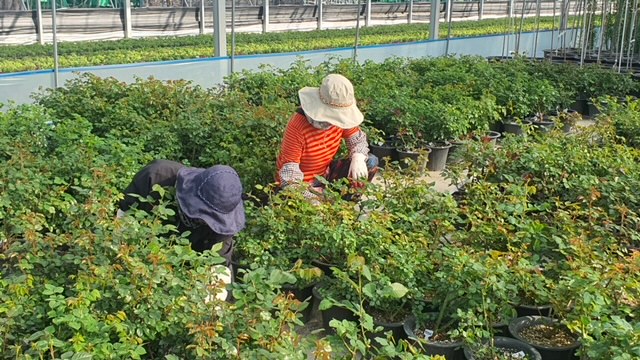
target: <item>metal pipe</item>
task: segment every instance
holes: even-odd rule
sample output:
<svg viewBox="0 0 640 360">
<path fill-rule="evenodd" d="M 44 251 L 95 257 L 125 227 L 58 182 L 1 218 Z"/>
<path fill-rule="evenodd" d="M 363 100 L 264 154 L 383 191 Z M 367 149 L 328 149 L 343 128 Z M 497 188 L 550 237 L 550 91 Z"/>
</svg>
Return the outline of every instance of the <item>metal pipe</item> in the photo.
<svg viewBox="0 0 640 360">
<path fill-rule="evenodd" d="M 626 70 L 627 69 L 629 69 L 631 64 L 631 56 L 635 41 L 635 29 L 637 10 L 637 4 L 638 0 L 634 0 L 631 23 L 631 25 L 629 33 L 629 44 L 627 52 Z"/>
<path fill-rule="evenodd" d="M 519 53 L 520 40 L 523 26 L 525 9 L 526 4 L 526 0 L 523 0 L 523 3 L 521 15 L 520 24 L 517 37 L 516 38 L 515 56 L 517 56 Z"/>
<path fill-rule="evenodd" d="M 232 41 L 231 48 L 230 65 L 230 69 L 232 75 L 234 72 L 235 49 L 235 16 L 236 4 L 235 6 L 236 1 L 232 0 L 232 5 L 231 26 L 231 33 Z M 267 0 L 262 0 L 265 1 L 269 1 Z"/>
<path fill-rule="evenodd" d="M 59 58 L 58 54 L 57 33 L 57 19 L 56 14 L 57 16 L 56 7 L 57 7 L 56 0 L 51 0 L 52 8 L 52 28 L 53 40 L 54 62 L 54 88 L 58 88 L 59 84 Z"/>
<path fill-rule="evenodd" d="M 451 32 L 452 14 L 453 0 L 447 0 L 447 10 L 448 26 L 448 30 L 446 42 L 445 56 L 447 56 L 449 51 L 450 40 L 451 36 Z"/>
<path fill-rule="evenodd" d="M 600 63 L 600 58 L 602 49 L 604 45 L 603 43 L 604 39 L 604 35 L 606 28 L 606 20 L 607 0 L 603 0 L 602 15 L 602 21 L 600 34 L 599 39 L 599 44 L 597 54 L 597 63 Z"/>
<path fill-rule="evenodd" d="M 37 10 L 37 18 L 38 24 L 37 22 L 38 41 L 40 45 L 43 45 L 44 43 L 43 25 L 42 22 L 43 21 L 42 12 L 41 0 L 36 0 Z"/>
<path fill-rule="evenodd" d="M 584 14 L 583 18 L 582 29 L 580 37 L 581 39 L 580 43 L 581 47 L 580 58 L 580 67 L 584 66 L 584 59 L 586 55 L 586 49 L 588 45 L 588 36 L 589 26 L 587 18 L 588 18 L 588 14 L 587 1 L 589 0 L 584 0 Z"/>
<path fill-rule="evenodd" d="M 556 8 L 557 4 L 556 0 L 553 0 L 553 10 L 552 25 L 551 44 L 550 48 L 553 52 L 554 48 L 555 31 L 556 17 Z"/>
<path fill-rule="evenodd" d="M 536 31 L 535 36 L 533 53 L 531 57 L 532 59 L 536 57 L 538 40 L 540 23 L 539 19 L 540 17 L 540 12 L 541 0 L 537 0 L 536 5 L 537 8 L 536 13 Z M 552 38 L 553 36 L 553 31 L 552 33 Z"/>
<path fill-rule="evenodd" d="M 360 32 L 360 20 L 361 4 L 361 0 L 358 0 L 357 14 L 356 27 L 356 31 L 354 47 L 353 56 L 353 61 L 356 62 L 357 56 L 357 52 L 359 40 Z"/>
<path fill-rule="evenodd" d="M 627 11 L 628 11 L 629 1 L 625 0 L 625 6 L 624 17 L 622 27 L 622 32 L 620 44 L 620 54 L 618 64 L 618 72 L 622 71 L 621 70 L 621 65 L 624 52 L 624 42 L 626 25 Z"/>
</svg>

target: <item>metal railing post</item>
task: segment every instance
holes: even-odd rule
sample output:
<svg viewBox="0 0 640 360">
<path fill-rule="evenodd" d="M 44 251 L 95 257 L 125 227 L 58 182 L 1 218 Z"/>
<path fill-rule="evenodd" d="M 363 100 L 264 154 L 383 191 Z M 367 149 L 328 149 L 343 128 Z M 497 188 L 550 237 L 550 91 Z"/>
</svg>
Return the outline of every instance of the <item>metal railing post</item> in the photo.
<svg viewBox="0 0 640 360">
<path fill-rule="evenodd" d="M 317 28 L 318 30 L 322 30 L 323 26 L 323 0 L 317 0 Z"/>
<path fill-rule="evenodd" d="M 213 11 L 214 33 L 214 57 L 227 57 L 226 32 L 226 0 L 215 0 Z"/>
<path fill-rule="evenodd" d="M 131 38 L 132 32 L 132 21 L 131 12 L 131 0 L 125 0 L 124 3 L 124 37 L 128 39 L 129 38 Z"/>
<path fill-rule="evenodd" d="M 263 24 L 262 22 L 263 28 L 263 33 L 267 33 L 269 30 L 269 22 L 270 18 L 269 11 L 270 4 L 269 3 L 270 0 L 263 0 Z"/>
<path fill-rule="evenodd" d="M 43 20 L 42 15 L 42 9 L 41 0 L 36 0 L 37 8 L 37 37 L 39 44 L 43 45 L 44 44 L 43 23 L 42 25 Z"/>
<path fill-rule="evenodd" d="M 430 17 L 430 29 L 431 27 L 430 38 L 432 40 L 437 40 L 439 37 L 439 26 L 440 0 L 431 0 Z"/>
<path fill-rule="evenodd" d="M 365 22 L 364 26 L 366 27 L 370 26 L 371 10 L 371 8 L 372 0 L 367 0 L 365 6 L 366 6 L 365 13 Z"/>
<path fill-rule="evenodd" d="M 204 35 L 205 33 L 205 0 L 201 0 L 200 5 L 200 14 L 199 21 L 200 19 L 199 27 L 199 31 L 200 35 Z"/>
</svg>

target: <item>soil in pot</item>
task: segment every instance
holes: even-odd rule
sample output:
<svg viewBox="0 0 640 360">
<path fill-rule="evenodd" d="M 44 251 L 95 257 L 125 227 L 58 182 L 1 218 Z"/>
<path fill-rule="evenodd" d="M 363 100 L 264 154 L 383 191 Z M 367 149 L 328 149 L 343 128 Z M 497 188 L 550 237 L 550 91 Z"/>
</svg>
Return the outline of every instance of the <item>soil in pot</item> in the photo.
<svg viewBox="0 0 640 360">
<path fill-rule="evenodd" d="M 430 150 L 428 157 L 427 167 L 429 171 L 441 171 L 445 168 L 449 152 L 452 145 L 448 142 L 441 142 L 437 143 L 431 143 L 427 146 Z"/>
<path fill-rule="evenodd" d="M 472 350 L 468 347 L 464 346 L 464 355 L 467 360 L 542 360 L 540 353 L 533 347 L 519 340 L 506 337 L 495 336 L 494 339 L 493 349 L 486 345 Z"/>
<path fill-rule="evenodd" d="M 540 352 L 543 360 L 570 360 L 574 358 L 576 351 L 580 344 L 576 336 L 571 333 L 568 328 L 555 319 L 549 317 L 537 316 L 526 316 L 513 319 L 509 325 L 509 331 L 513 337 L 534 347 Z"/>
<path fill-rule="evenodd" d="M 366 309 L 367 313 L 373 317 L 374 321 L 374 327 L 380 326 L 383 327 L 382 332 L 371 334 L 370 338 L 373 340 L 377 337 L 386 338 L 385 333 L 391 331 L 393 338 L 396 342 L 400 340 L 407 339 L 407 335 L 404 330 L 404 325 L 410 316 L 410 311 L 406 309 L 400 309 L 396 312 L 392 314 L 378 310 L 379 309 L 369 308 L 371 309 Z"/>
<path fill-rule="evenodd" d="M 404 323 L 404 330 L 408 339 L 414 343 L 418 347 L 422 348 L 425 354 L 430 355 L 439 355 L 443 356 L 448 360 L 462 360 L 464 357 L 462 340 L 453 339 L 445 332 L 441 332 L 434 334 L 435 320 L 427 321 L 423 324 L 416 324 L 416 317 L 411 317 Z M 436 318 L 439 313 L 432 313 L 432 319 Z"/>
</svg>

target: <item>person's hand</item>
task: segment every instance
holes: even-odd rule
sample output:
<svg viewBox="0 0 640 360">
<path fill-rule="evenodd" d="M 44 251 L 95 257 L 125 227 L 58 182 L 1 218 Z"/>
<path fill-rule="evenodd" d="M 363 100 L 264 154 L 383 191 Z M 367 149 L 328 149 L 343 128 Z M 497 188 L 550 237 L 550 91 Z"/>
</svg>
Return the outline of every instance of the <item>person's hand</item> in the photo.
<svg viewBox="0 0 640 360">
<path fill-rule="evenodd" d="M 349 177 L 354 180 L 362 179 L 367 178 L 368 174 L 368 170 L 366 164 L 366 155 L 359 153 L 354 153 L 351 157 L 349 172 Z"/>
</svg>

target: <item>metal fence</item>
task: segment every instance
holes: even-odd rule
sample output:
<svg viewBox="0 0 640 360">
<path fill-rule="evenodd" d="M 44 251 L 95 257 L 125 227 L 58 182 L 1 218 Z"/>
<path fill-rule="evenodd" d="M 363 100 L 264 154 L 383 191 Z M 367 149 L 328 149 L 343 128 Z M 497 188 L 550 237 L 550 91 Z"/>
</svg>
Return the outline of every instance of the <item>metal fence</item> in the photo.
<svg viewBox="0 0 640 360">
<path fill-rule="evenodd" d="M 113 8 L 63 8 L 57 10 L 57 32 L 62 39 L 67 35 L 95 35 L 116 33 L 115 37 L 132 36 L 123 32 L 130 23 L 130 29 L 137 36 L 170 34 L 177 32 L 197 34 L 213 27 L 212 7 L 205 4 L 203 17 L 201 7 L 180 6 L 176 7 L 146 7 L 132 8 L 130 18 L 123 9 Z M 266 17 L 264 5 L 244 6 L 235 5 L 234 12 L 229 5 L 226 12 L 227 28 L 232 22 L 232 16 L 236 27 L 253 26 L 262 31 L 269 31 L 269 24 L 309 23 L 311 27 L 323 28 L 323 23 L 355 21 L 359 16 L 367 26 L 370 21 L 429 22 L 431 11 L 431 2 L 372 3 L 369 9 L 363 0 L 363 5 L 344 4 L 310 5 L 270 5 Z M 485 17 L 530 16 L 548 16 L 560 14 L 561 1 L 548 0 L 540 1 L 480 1 L 463 1 L 451 3 L 451 19 L 476 19 Z M 44 9 L 40 14 L 34 10 L 0 11 L 0 37 L 8 37 L 18 35 L 37 35 L 40 24 L 44 34 L 51 33 L 51 11 Z M 569 1 L 570 9 L 569 14 L 576 14 L 579 10 L 579 1 Z M 442 3 L 439 9 L 441 19 L 445 18 L 447 3 Z M 74 3 L 117 0 L 65 0 Z M 152 0 L 141 0 L 148 4 Z M 185 4 L 189 0 L 179 0 Z"/>
</svg>

